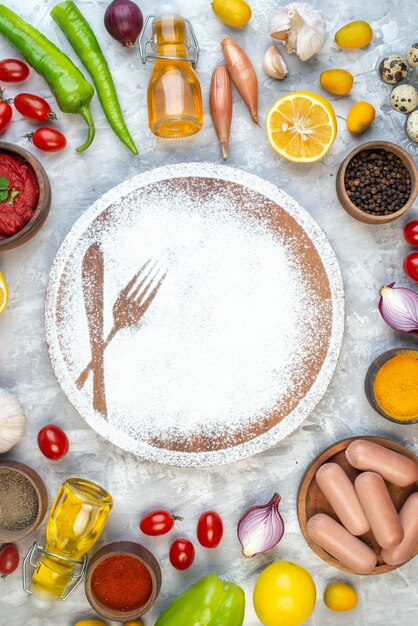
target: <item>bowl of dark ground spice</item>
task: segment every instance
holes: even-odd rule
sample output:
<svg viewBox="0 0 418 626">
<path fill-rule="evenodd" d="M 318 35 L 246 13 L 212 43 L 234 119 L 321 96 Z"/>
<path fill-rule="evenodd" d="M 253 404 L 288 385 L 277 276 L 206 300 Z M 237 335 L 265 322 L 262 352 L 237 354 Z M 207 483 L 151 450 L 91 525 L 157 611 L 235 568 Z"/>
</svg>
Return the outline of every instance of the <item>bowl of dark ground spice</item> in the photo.
<svg viewBox="0 0 418 626">
<path fill-rule="evenodd" d="M 48 505 L 48 498 L 46 488 L 42 479 L 35 470 L 26 465 L 16 461 L 0 461 L 0 543 L 15 542 L 31 534 L 41 523 L 46 513 Z"/>
<path fill-rule="evenodd" d="M 130 541 L 121 541 L 108 544 L 95 553 L 89 562 L 85 582 L 85 589 L 87 597 L 92 607 L 98 614 L 107 619 L 122 622 L 134 620 L 142 616 L 153 606 L 161 588 L 161 570 L 157 561 L 151 552 L 141 545 Z"/>
<path fill-rule="evenodd" d="M 395 220 L 406 212 L 413 205 L 418 193 L 418 174 L 416 164 L 410 155 L 402 148 L 393 143 L 381 141 L 374 141 L 360 145 L 345 158 L 338 171 L 336 182 L 337 195 L 343 208 L 353 217 L 365 223 L 372 224 L 382 224 Z"/>
</svg>

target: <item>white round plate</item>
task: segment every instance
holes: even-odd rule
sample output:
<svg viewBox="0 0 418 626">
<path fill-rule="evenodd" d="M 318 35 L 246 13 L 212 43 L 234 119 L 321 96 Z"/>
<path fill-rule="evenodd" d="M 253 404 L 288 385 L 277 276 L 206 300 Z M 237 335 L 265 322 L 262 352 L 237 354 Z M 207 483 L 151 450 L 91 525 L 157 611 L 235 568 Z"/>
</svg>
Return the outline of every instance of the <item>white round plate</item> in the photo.
<svg viewBox="0 0 418 626">
<path fill-rule="evenodd" d="M 139 175 L 114 188 L 94 203 L 76 222 L 59 249 L 51 271 L 46 300 L 46 336 L 52 364 L 58 380 L 72 404 L 91 427 L 119 447 L 149 460 L 180 466 L 209 466 L 232 462 L 260 452 L 280 442 L 303 422 L 325 393 L 336 366 L 342 342 L 344 325 L 344 292 L 338 261 L 327 239 L 312 217 L 293 199 L 272 184 L 244 171 L 207 163 L 187 163 L 159 168 Z"/>
</svg>

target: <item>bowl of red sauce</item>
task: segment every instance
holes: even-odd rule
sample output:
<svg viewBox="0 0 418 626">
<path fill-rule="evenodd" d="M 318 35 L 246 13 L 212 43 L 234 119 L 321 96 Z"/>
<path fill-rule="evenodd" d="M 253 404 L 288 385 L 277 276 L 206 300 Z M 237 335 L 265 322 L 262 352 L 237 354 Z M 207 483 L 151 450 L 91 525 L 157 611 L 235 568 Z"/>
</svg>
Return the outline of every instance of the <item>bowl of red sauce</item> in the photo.
<svg viewBox="0 0 418 626">
<path fill-rule="evenodd" d="M 152 553 L 143 546 L 135 542 L 127 541 L 109 543 L 93 555 L 88 565 L 85 582 L 86 595 L 93 609 L 104 618 L 115 621 L 126 622 L 137 619 L 145 614 L 153 605 L 160 591 L 162 578 L 160 566 Z"/>
<path fill-rule="evenodd" d="M 12 249 L 26 242 L 36 234 L 47 218 L 51 204 L 51 189 L 48 177 L 43 167 L 35 156 L 20 146 L 0 141 L 0 251 Z"/>
</svg>

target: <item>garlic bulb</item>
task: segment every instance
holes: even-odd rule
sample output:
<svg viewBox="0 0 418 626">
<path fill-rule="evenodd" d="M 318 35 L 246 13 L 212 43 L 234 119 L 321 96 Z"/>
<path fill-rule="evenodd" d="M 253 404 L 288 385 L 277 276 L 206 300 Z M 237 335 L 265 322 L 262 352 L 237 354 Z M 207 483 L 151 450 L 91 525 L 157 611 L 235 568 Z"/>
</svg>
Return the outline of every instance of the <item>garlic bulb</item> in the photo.
<svg viewBox="0 0 418 626">
<path fill-rule="evenodd" d="M 271 45 L 268 49 L 264 55 L 263 60 L 263 69 L 266 74 L 271 77 L 276 79 L 281 80 L 287 75 L 288 71 L 285 62 L 278 49 L 275 45 Z"/>
<path fill-rule="evenodd" d="M 319 12 L 308 2 L 294 2 L 284 6 L 279 7 L 277 15 L 273 19 L 270 26 L 270 34 L 272 38 L 277 40 L 284 44 L 288 53 L 296 53 L 302 61 L 306 61 L 321 50 L 325 42 L 325 24 Z"/>
<path fill-rule="evenodd" d="M 22 406 L 16 397 L 7 391 L 0 389 L 0 454 L 6 452 L 19 442 L 23 434 L 25 423 L 25 415 Z"/>
</svg>

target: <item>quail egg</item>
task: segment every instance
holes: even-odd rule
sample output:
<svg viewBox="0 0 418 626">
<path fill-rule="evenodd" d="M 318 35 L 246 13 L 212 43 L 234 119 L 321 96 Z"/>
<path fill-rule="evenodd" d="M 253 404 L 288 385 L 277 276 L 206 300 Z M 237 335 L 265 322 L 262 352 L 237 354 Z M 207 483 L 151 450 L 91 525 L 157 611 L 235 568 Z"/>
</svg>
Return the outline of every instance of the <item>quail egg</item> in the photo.
<svg viewBox="0 0 418 626">
<path fill-rule="evenodd" d="M 418 143 L 418 110 L 413 112 L 409 115 L 409 116 L 407 120 L 406 129 L 408 136 L 411 140 Z"/>
<path fill-rule="evenodd" d="M 389 55 L 382 60 L 379 66 L 379 74 L 382 80 L 386 83 L 394 85 L 400 83 L 404 79 L 405 79 L 408 73 L 408 68 L 405 59 L 398 55 Z"/>
<path fill-rule="evenodd" d="M 391 94 L 390 100 L 392 108 L 397 111 L 403 113 L 408 114 L 415 110 L 418 106 L 418 92 L 414 86 L 409 84 L 403 84 L 394 88 Z"/>
<path fill-rule="evenodd" d="M 408 50 L 406 55 L 406 59 L 408 63 L 411 68 L 417 68 L 418 66 L 418 43 L 413 43 Z"/>
</svg>

